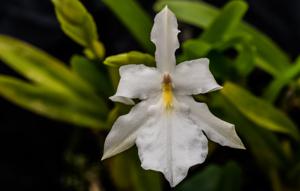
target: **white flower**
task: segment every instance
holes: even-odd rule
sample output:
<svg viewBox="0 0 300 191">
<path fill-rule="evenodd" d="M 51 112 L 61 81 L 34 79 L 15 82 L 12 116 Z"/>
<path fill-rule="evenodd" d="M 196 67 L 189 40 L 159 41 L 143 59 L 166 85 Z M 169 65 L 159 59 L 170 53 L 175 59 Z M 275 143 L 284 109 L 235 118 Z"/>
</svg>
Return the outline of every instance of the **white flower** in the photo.
<svg viewBox="0 0 300 191">
<path fill-rule="evenodd" d="M 235 148 L 244 149 L 244 146 L 235 131 L 234 125 L 221 120 L 213 115 L 209 110 L 206 104 L 197 102 L 192 98 L 191 94 L 202 94 L 222 88 L 216 82 L 209 69 L 209 60 L 205 58 L 184 62 L 176 66 L 175 52 L 179 45 L 177 35 L 179 32 L 175 15 L 166 7 L 161 12 L 156 15 L 151 33 L 151 40 L 156 46 L 155 56 L 156 60 L 157 68 L 148 67 L 144 65 L 128 65 L 120 67 L 120 73 L 121 77 L 116 94 L 109 99 L 127 104 L 134 104 L 132 99 L 137 98 L 143 100 L 133 107 L 129 113 L 118 118 L 114 124 L 106 139 L 104 147 L 104 155 L 102 159 L 106 159 L 123 151 L 136 144 L 141 162 L 141 166 L 146 170 L 150 169 L 162 172 L 172 187 L 175 186 L 186 177 L 189 168 L 194 165 L 204 162 L 208 151 L 207 138 L 224 146 L 229 146 Z"/>
</svg>

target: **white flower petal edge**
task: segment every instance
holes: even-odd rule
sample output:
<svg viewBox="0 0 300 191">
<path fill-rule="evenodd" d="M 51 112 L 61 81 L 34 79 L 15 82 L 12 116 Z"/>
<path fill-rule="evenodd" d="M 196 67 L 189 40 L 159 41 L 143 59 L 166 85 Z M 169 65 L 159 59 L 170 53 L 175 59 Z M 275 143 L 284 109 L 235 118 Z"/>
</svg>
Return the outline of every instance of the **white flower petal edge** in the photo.
<svg viewBox="0 0 300 191">
<path fill-rule="evenodd" d="M 155 56 L 157 68 L 162 72 L 170 72 L 174 70 L 176 64 L 175 51 L 179 48 L 179 44 L 177 36 L 179 32 L 178 27 L 177 20 L 174 14 L 169 10 L 167 6 L 164 9 L 157 14 L 154 20 L 154 24 L 151 33 L 151 40 L 156 46 Z"/>
<path fill-rule="evenodd" d="M 189 116 L 191 120 L 204 131 L 206 136 L 211 140 L 223 146 L 228 146 L 234 148 L 241 149 L 245 149 L 245 147 L 240 139 L 236 133 L 234 125 L 224 121 L 218 118 L 211 113 L 205 103 L 200 103 L 195 101 L 192 97 L 186 96 L 182 96 L 177 99 L 181 102 L 182 102 L 187 104 L 190 110 L 190 112 Z"/>
<path fill-rule="evenodd" d="M 120 77 L 121 77 L 116 94 L 110 97 L 111 101 L 119 102 L 130 105 L 133 105 L 134 103 L 132 100 L 133 98 L 146 99 L 159 92 L 160 90 L 161 78 L 161 74 L 154 68 L 148 67 L 144 65 L 126 65 L 119 68 L 120 73 Z"/>
<path fill-rule="evenodd" d="M 151 100 L 143 101 L 138 104 L 132 108 L 130 112 L 127 114 L 119 117 L 114 124 L 107 137 L 106 138 L 104 145 L 104 154 L 102 158 L 102 160 L 108 158 L 126 150 L 132 146 L 134 145 L 137 135 L 137 133 L 142 124 L 146 121 L 149 116 L 148 115 L 147 108 L 149 108 L 149 106 L 153 104 L 154 100 L 153 99 Z"/>
<path fill-rule="evenodd" d="M 209 60 L 206 58 L 203 58 L 194 60 L 188 61 L 186 61 L 176 66 L 176 67 L 175 71 L 173 75 L 174 91 L 177 94 L 184 95 L 201 94 L 221 89 L 222 87 L 219 85 L 217 83 L 210 71 L 209 68 Z"/>
</svg>

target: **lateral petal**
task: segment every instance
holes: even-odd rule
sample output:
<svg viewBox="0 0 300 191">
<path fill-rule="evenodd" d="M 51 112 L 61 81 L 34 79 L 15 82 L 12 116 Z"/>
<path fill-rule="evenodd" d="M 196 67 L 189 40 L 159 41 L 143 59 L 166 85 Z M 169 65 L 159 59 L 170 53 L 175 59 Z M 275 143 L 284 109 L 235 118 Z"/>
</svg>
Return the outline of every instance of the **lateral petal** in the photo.
<svg viewBox="0 0 300 191">
<path fill-rule="evenodd" d="M 217 90 L 223 88 L 219 85 L 218 85 L 212 74 L 209 69 L 209 60 L 206 58 L 202 58 L 200 59 L 193 60 L 189 61 L 186 61 L 176 66 L 175 72 L 174 72 L 173 76 L 174 90 L 177 94 L 182 95 L 202 94 L 208 92 Z"/>
<path fill-rule="evenodd" d="M 147 170 L 148 169 L 154 170 L 162 172 L 173 188 L 186 177 L 189 168 L 194 165 L 204 162 L 208 151 L 207 140 L 200 128 L 197 127 L 192 121 L 188 119 L 185 113 L 181 111 L 172 111 L 172 113 L 163 113 L 156 111 L 156 113 L 139 131 L 136 142 L 138 149 L 142 167 Z"/>
<path fill-rule="evenodd" d="M 157 67 L 161 72 L 172 72 L 174 69 L 176 64 L 175 51 L 179 48 L 179 44 L 177 36 L 180 31 L 176 28 L 178 28 L 177 20 L 174 14 L 169 10 L 167 6 L 155 16 L 154 23 L 151 33 L 151 40 L 156 46 L 155 56 Z"/>
<path fill-rule="evenodd" d="M 104 145 L 104 153 L 102 159 L 103 160 L 126 150 L 132 146 L 134 145 L 136 139 L 137 133 L 142 124 L 146 122 L 149 114 L 148 109 L 153 101 L 153 100 L 154 99 L 150 100 L 143 101 L 133 107 L 129 113 L 125 115 L 119 117 L 113 125 L 113 126 L 108 135 L 106 138 Z"/>
<path fill-rule="evenodd" d="M 209 110 L 206 104 L 197 102 L 191 97 L 187 96 L 183 96 L 179 100 L 189 105 L 190 111 L 190 117 L 205 133 L 208 138 L 213 141 L 223 146 L 228 146 L 234 148 L 241 149 L 245 149 L 244 145 L 238 136 L 235 130 L 235 126 L 234 125 L 224 121 L 213 115 Z"/>
<path fill-rule="evenodd" d="M 120 67 L 120 74 L 121 78 L 115 95 L 110 97 L 111 100 L 117 102 L 121 102 L 125 104 L 135 104 L 131 99 L 137 98 L 142 99 L 146 99 L 150 97 L 154 94 L 160 91 L 161 81 L 161 74 L 155 69 L 157 68 L 148 67 L 144 65 L 127 65 Z"/>
</svg>

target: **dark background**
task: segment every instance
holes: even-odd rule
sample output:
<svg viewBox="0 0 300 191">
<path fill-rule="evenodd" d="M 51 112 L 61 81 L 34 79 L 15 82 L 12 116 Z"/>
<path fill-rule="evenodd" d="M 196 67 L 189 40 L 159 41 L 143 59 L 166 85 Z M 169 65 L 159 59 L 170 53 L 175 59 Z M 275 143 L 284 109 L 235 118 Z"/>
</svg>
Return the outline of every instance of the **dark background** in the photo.
<svg viewBox="0 0 300 191">
<path fill-rule="evenodd" d="M 36 190 L 43 191 L 65 190 L 62 183 L 62 177 L 65 171 L 66 165 L 64 158 L 64 151 L 68 149 L 71 136 L 76 131 L 80 131 L 82 142 L 84 143 L 80 148 L 81 152 L 89 153 L 93 156 L 100 158 L 101 151 L 98 147 L 97 141 L 88 139 L 89 135 L 89 131 L 84 129 L 76 130 L 70 125 L 54 121 L 34 114 L 28 111 L 22 109 L 0 98 L 0 189 L 13 191 L 18 190 L 24 191 L 28 190 L 32 191 Z M 82 49 L 63 34 L 55 17 L 54 11 L 50 0 L 0 0 L 0 33 L 10 35 L 31 43 L 44 50 L 67 63 L 70 56 L 74 53 L 80 54 Z M 300 0 L 248 0 L 250 7 L 245 19 L 250 23 L 268 35 L 294 59 L 300 51 L 299 41 L 300 37 Z M 101 39 L 104 43 L 106 47 L 108 55 L 131 50 L 136 50 L 140 49 L 138 45 L 127 31 L 120 23 L 114 15 L 102 4 L 100 0 L 85 0 L 83 1 L 96 20 Z M 153 16 L 152 5 L 154 1 L 140 1 L 143 7 Z M 0 64 L 0 74 L 18 75 L 1 63 Z M 217 6 L 221 6 L 227 1 L 215 0 L 208 0 L 206 1 Z"/>
</svg>

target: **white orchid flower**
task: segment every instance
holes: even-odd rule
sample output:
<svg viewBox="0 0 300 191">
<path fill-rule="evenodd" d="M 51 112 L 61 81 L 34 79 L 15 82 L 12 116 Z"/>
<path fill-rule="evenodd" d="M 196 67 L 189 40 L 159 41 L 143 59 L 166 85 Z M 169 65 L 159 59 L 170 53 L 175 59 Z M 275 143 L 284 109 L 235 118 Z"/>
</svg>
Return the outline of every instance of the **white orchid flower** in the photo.
<svg viewBox="0 0 300 191">
<path fill-rule="evenodd" d="M 179 32 L 175 15 L 166 7 L 161 12 L 156 15 L 151 33 L 151 40 L 156 46 L 156 50 L 155 55 L 157 68 L 149 67 L 142 65 L 128 65 L 120 67 L 120 74 L 121 78 L 119 84 L 116 94 L 109 99 L 126 104 L 134 104 L 132 99 L 137 98 L 142 101 L 134 106 L 129 113 L 118 118 L 112 128 L 105 141 L 103 159 L 108 158 L 125 150 L 136 144 L 138 148 L 138 152 L 143 168 L 162 172 L 173 188 L 175 186 L 186 177 L 189 168 L 194 165 L 204 162 L 208 151 L 207 138 L 222 145 L 240 149 L 244 149 L 244 146 L 235 131 L 234 125 L 221 120 L 213 115 L 209 110 L 206 104 L 196 102 L 191 95 L 196 94 L 201 94 L 220 89 L 222 87 L 217 84 L 209 69 L 209 59 L 203 58 L 184 62 L 176 66 L 175 52 L 179 45 L 177 35 Z"/>
</svg>

